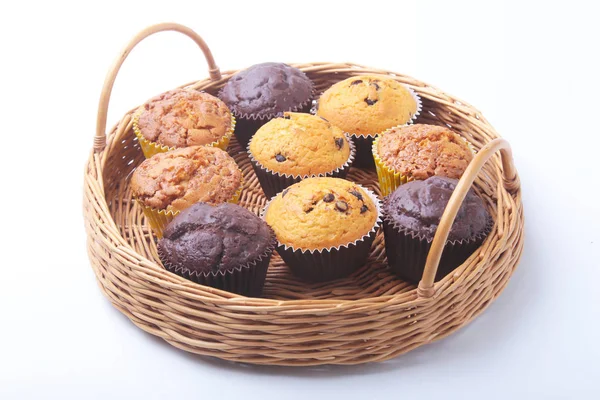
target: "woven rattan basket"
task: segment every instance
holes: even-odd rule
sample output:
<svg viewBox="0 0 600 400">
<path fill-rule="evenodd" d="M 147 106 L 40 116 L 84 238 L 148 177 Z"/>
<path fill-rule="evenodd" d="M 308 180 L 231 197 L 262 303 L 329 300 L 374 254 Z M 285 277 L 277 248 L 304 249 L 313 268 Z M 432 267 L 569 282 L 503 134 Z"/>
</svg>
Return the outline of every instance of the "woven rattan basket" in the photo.
<svg viewBox="0 0 600 400">
<path fill-rule="evenodd" d="M 158 24 L 140 32 L 121 53 L 107 76 L 100 101 L 94 147 L 86 167 L 83 205 L 90 261 L 101 289 L 115 307 L 142 329 L 185 351 L 246 363 L 303 366 L 325 364 L 354 364 L 386 360 L 447 335 L 465 325 L 485 309 L 505 287 L 521 256 L 523 245 L 523 212 L 519 180 L 513 165 L 510 148 L 476 109 L 424 83 L 403 75 L 352 64 L 310 63 L 293 65 L 302 70 L 314 81 L 319 92 L 336 82 L 353 75 L 378 74 L 390 76 L 414 89 L 423 99 L 423 110 L 417 122 L 451 126 L 471 142 L 477 154 L 460 181 L 450 201 L 437 231 L 421 282 L 416 287 L 395 277 L 387 268 L 382 233 L 375 240 L 368 263 L 349 277 L 328 283 L 309 284 L 294 277 L 278 256 L 274 256 L 270 265 L 263 298 L 248 298 L 192 283 L 166 271 L 158 259 L 154 237 L 141 211 L 132 200 L 129 182 L 130 174 L 144 157 L 132 130 L 132 109 L 109 133 L 105 133 L 108 102 L 117 72 L 132 48 L 144 38 L 154 33 L 169 30 L 181 32 L 196 42 L 207 58 L 210 78 L 187 85 L 214 94 L 236 71 L 220 72 L 203 40 L 189 28 L 175 24 Z M 466 192 L 472 185 L 484 200 L 495 221 L 494 228 L 479 250 L 450 275 L 434 284 L 434 276 L 449 229 Z M 266 201 L 246 154 L 233 139 L 228 150 L 242 169 L 246 179 L 240 204 L 258 214 Z M 379 192 L 376 172 L 352 168 L 348 178 Z"/>
</svg>

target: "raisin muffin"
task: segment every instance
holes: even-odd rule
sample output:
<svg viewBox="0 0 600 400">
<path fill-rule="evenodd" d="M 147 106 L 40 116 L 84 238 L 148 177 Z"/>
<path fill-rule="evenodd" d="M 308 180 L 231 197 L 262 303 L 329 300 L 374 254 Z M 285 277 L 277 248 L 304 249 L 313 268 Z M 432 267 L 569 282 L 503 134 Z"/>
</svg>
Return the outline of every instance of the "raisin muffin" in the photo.
<svg viewBox="0 0 600 400">
<path fill-rule="evenodd" d="M 365 263 L 372 243 L 380 222 L 380 206 L 377 197 L 370 191 L 352 182 L 340 178 L 318 177 L 303 180 L 289 187 L 272 199 L 263 212 L 266 221 L 273 229 L 278 239 L 278 252 L 294 273 L 299 276 L 314 281 L 324 281 L 346 276 Z"/>
<path fill-rule="evenodd" d="M 372 149 L 382 193 L 385 196 L 392 192 L 400 185 L 412 180 L 423 180 L 435 175 L 458 179 L 460 178 L 473 158 L 473 153 L 467 142 L 459 135 L 446 127 L 420 124 L 392 128 L 376 139 Z"/>
<path fill-rule="evenodd" d="M 225 203 L 214 206 L 204 203 L 196 203 L 179 214 L 165 228 L 163 237 L 158 243 L 158 254 L 165 268 L 174 273 L 197 283 L 248 296 L 260 296 L 264 283 L 270 259 L 276 243 L 274 234 L 267 224 L 257 216 L 244 208 L 234 204 Z"/>
<path fill-rule="evenodd" d="M 325 176 L 346 177 L 353 160 L 353 146 L 340 128 L 334 126 L 320 117 L 308 114 L 286 112 L 283 117 L 273 119 L 261 127 L 252 138 L 248 147 L 249 156 L 260 183 L 266 196 L 270 198 L 292 184 L 310 176 Z"/>
<path fill-rule="evenodd" d="M 265 123 L 287 111 L 308 112 L 314 95 L 314 86 L 311 80 L 300 70 L 283 63 L 268 62 L 252 66 L 232 76 L 221 90 L 219 96 L 232 111 L 238 122 L 235 131 L 236 136 L 241 144 L 245 148 L 253 134 Z"/>
<path fill-rule="evenodd" d="M 437 228 L 447 204 L 459 180 L 438 176 L 433 176 L 423 181 L 413 181 L 399 187 L 384 200 L 383 209 L 384 218 L 383 223 L 387 258 L 391 269 L 399 276 L 412 283 L 418 283 L 422 276 L 427 256 Z M 437 272 L 436 279 L 441 279 L 465 261 L 481 244 L 491 229 L 493 221 L 481 198 L 471 189 L 462 204 L 450 231 Z"/>
<path fill-rule="evenodd" d="M 146 157 L 150 157 L 158 152 L 163 152 L 177 148 L 200 145 L 210 145 L 225 149 L 234 130 L 235 121 L 230 111 L 223 101 L 207 93 L 188 89 L 178 89 L 158 95 L 146 102 L 135 115 L 133 126 Z"/>
<path fill-rule="evenodd" d="M 133 195 L 141 205 L 153 228 L 159 237 L 162 236 L 162 228 L 179 212 L 198 202 L 206 202 L 210 204 L 217 204 L 227 202 L 237 202 L 242 186 L 242 174 L 235 162 L 226 152 L 216 147 L 192 146 L 163 153 L 159 153 L 144 161 L 134 172 L 131 179 L 131 187 Z"/>
<path fill-rule="evenodd" d="M 357 153 L 356 164 L 365 167 L 373 166 L 371 147 L 372 141 L 376 135 L 392 127 L 411 123 L 420 110 L 420 100 L 414 92 L 393 79 L 380 76 L 370 76 L 366 75 L 351 77 L 335 84 L 323 93 L 318 102 L 317 114 L 325 118 L 333 124 L 341 128 L 344 132 L 349 133 L 355 142 Z"/>
</svg>

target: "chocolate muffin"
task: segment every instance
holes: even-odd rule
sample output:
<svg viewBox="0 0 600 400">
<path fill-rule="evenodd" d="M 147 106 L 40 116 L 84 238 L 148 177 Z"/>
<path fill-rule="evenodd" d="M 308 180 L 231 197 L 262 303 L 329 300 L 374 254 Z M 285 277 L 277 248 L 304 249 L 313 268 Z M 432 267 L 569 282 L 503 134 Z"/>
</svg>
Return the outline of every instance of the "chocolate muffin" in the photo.
<svg viewBox="0 0 600 400">
<path fill-rule="evenodd" d="M 188 89 L 176 89 L 161 94 L 147 101 L 135 115 L 133 123 L 134 131 L 139 140 L 145 155 L 148 158 L 157 153 L 190 146 L 205 145 L 215 146 L 225 149 L 233 132 L 235 121 L 230 111 L 223 101 L 207 93 Z"/>
<path fill-rule="evenodd" d="M 273 229 L 278 239 L 278 252 L 294 274 L 312 281 L 325 281 L 346 276 L 365 263 L 372 243 L 380 223 L 380 208 L 378 199 L 373 193 L 353 182 L 338 178 L 320 177 L 305 179 L 289 187 L 272 199 L 263 212 L 266 221 Z"/>
<path fill-rule="evenodd" d="M 325 118 L 351 136 L 355 143 L 357 152 L 356 161 L 356 166 L 373 167 L 373 157 L 371 151 L 372 142 L 376 135 L 392 127 L 411 123 L 420 111 L 420 101 L 418 97 L 412 90 L 393 79 L 388 77 L 375 75 L 367 75 L 350 77 L 333 85 L 322 94 L 318 102 L 317 114 Z"/>
<path fill-rule="evenodd" d="M 389 265 L 397 275 L 410 282 L 417 283 L 421 279 L 429 250 L 442 215 L 459 180 L 438 176 L 433 176 L 423 181 L 413 181 L 399 187 L 390 196 L 386 197 L 383 204 L 385 245 Z M 481 244 L 491 229 L 493 222 L 481 198 L 479 198 L 471 188 L 461 206 L 448 236 L 435 280 L 441 279 L 465 261 Z"/>
<path fill-rule="evenodd" d="M 235 131 L 236 136 L 241 144 L 245 148 L 253 134 L 263 125 L 271 119 L 279 116 L 286 111 L 308 112 L 314 95 L 314 86 L 311 80 L 300 70 L 285 64 L 269 62 L 255 65 L 232 76 L 221 90 L 219 96 L 232 111 L 237 120 L 237 125 Z"/>
<path fill-rule="evenodd" d="M 261 127 L 252 138 L 248 147 L 250 159 L 260 183 L 266 196 L 270 198 L 287 187 L 308 177 L 323 176 L 345 177 L 352 164 L 354 153 L 352 144 L 341 130 L 320 117 L 309 114 L 286 112 L 283 117 L 276 118 Z"/>
<path fill-rule="evenodd" d="M 200 284 L 248 296 L 259 296 L 262 291 L 270 258 L 276 242 L 274 234 L 267 224 L 254 214 L 244 208 L 237 205 L 226 203 L 214 206 L 204 203 L 197 203 L 182 212 L 165 228 L 163 237 L 158 243 L 159 256 L 166 269 L 176 274 Z"/>
</svg>

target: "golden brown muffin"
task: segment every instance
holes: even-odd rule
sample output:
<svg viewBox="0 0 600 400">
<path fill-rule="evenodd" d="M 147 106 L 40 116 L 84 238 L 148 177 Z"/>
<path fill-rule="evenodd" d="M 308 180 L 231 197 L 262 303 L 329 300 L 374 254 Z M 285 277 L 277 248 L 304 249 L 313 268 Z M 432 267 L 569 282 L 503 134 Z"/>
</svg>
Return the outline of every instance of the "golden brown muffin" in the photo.
<svg viewBox="0 0 600 400">
<path fill-rule="evenodd" d="M 146 160 L 134 171 L 131 181 L 133 195 L 146 206 L 162 210 L 181 211 L 198 202 L 204 202 L 214 205 L 226 202 L 232 199 L 242 183 L 242 174 L 235 162 L 226 152 L 218 148 L 199 146 L 193 146 L 157 154 Z"/>
<path fill-rule="evenodd" d="M 296 176 L 307 176 L 327 173 L 341 167 L 347 162 L 350 155 L 350 146 L 342 130 L 321 118 L 310 114 L 286 112 L 284 117 L 273 119 L 259 129 L 251 140 L 249 149 L 252 156 L 262 167 L 278 173 Z"/>
<path fill-rule="evenodd" d="M 223 101 L 209 94 L 195 90 L 177 89 L 156 96 L 144 104 L 137 124 L 143 137 L 150 141 L 165 146 L 179 148 L 198 145 L 207 145 L 217 141 L 232 130 L 232 114 Z"/>
<path fill-rule="evenodd" d="M 382 135 L 377 142 L 377 154 L 387 167 L 406 176 L 410 179 L 423 180 L 435 175 L 459 179 L 473 158 L 473 154 L 465 140 L 459 135 L 447 128 L 433 125 L 417 124 L 392 129 Z"/>
<path fill-rule="evenodd" d="M 317 114 L 348 133 L 365 136 L 373 136 L 389 128 L 409 122 L 417 111 L 417 103 L 411 92 L 404 86 L 393 79 L 377 76 L 354 76 L 335 84 L 322 94 L 319 100 Z"/>
<path fill-rule="evenodd" d="M 319 250 L 335 246 L 347 245 L 367 235 L 376 224 L 378 216 L 378 211 L 374 203 L 368 195 L 354 183 L 343 179 L 326 177 L 319 177 L 306 179 L 289 187 L 274 198 L 266 211 L 265 220 L 274 230 L 279 242 L 296 249 Z"/>
</svg>

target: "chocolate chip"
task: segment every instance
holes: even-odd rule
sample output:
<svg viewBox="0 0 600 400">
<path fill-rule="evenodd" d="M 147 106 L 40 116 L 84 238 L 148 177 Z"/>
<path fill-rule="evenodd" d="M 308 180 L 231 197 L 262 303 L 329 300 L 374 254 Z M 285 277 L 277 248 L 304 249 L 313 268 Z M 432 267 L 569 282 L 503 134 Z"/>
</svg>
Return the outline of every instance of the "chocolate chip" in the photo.
<svg viewBox="0 0 600 400">
<path fill-rule="evenodd" d="M 363 199 L 363 197 L 361 193 L 355 190 L 350 190 L 349 193 L 355 196 L 357 199 L 362 201 Z"/>
<path fill-rule="evenodd" d="M 344 143 L 344 139 L 342 138 L 335 138 L 335 143 L 338 150 L 341 150 L 343 147 Z"/>
<path fill-rule="evenodd" d="M 328 193 L 323 197 L 323 201 L 328 203 L 333 201 L 335 197 L 334 196 L 332 193 Z"/>
<path fill-rule="evenodd" d="M 359 84 L 363 82 L 362 80 L 355 80 L 351 82 L 351 85 L 355 85 Z"/>
<path fill-rule="evenodd" d="M 361 207 L 360 212 L 361 214 L 364 213 L 370 209 L 365 205 L 361 205 L 363 206 Z"/>
<path fill-rule="evenodd" d="M 287 194 L 289 190 L 289 188 L 285 189 L 282 193 L 282 198 L 285 197 L 286 193 Z"/>
<path fill-rule="evenodd" d="M 275 157 L 276 161 L 281 162 L 282 162 L 286 161 L 286 157 L 280 154 L 277 154 Z"/>
<path fill-rule="evenodd" d="M 379 91 L 380 87 L 377 83 L 373 82 L 371 82 L 371 86 L 372 84 L 376 89 L 377 91 L 378 89 Z"/>
<path fill-rule="evenodd" d="M 337 201 L 336 203 L 336 207 L 339 211 L 344 212 L 348 210 L 348 204 L 344 201 Z"/>
<path fill-rule="evenodd" d="M 287 120 L 291 119 L 291 116 L 290 115 L 282 115 L 284 116 L 281 118 L 285 119 L 289 119 Z"/>
<path fill-rule="evenodd" d="M 370 106 L 374 105 L 377 101 L 378 100 L 372 100 L 368 98 L 364 98 L 366 99 L 364 101 Z"/>
<path fill-rule="evenodd" d="M 308 208 L 306 211 L 305 209 L 305 213 L 309 213 L 313 211 L 314 209 L 314 207 L 312 207 Z"/>
</svg>

